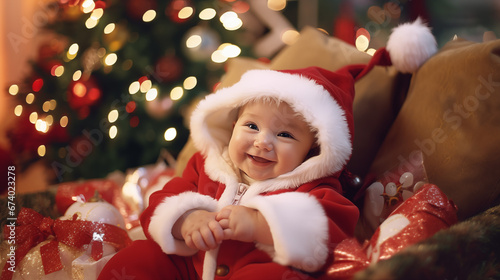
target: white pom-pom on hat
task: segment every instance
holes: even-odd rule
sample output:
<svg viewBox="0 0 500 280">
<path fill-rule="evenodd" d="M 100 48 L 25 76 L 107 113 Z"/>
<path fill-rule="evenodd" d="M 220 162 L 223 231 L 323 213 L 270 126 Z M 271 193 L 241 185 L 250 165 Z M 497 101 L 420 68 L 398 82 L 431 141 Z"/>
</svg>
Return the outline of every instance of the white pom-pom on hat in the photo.
<svg viewBox="0 0 500 280">
<path fill-rule="evenodd" d="M 389 52 L 392 63 L 400 72 L 407 73 L 413 73 L 429 58 L 437 52 L 437 43 L 429 27 L 419 18 L 411 23 L 405 23 L 393 29 L 386 46 L 386 50 Z"/>
</svg>

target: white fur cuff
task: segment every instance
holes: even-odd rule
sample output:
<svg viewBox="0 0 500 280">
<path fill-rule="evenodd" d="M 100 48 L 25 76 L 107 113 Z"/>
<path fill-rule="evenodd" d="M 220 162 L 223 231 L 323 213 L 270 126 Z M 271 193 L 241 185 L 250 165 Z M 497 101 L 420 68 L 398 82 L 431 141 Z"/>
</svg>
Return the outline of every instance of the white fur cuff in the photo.
<svg viewBox="0 0 500 280">
<path fill-rule="evenodd" d="M 217 205 L 217 201 L 212 197 L 192 192 L 186 192 L 175 196 L 165 198 L 156 208 L 153 215 L 152 215 L 148 230 L 153 239 L 159 244 L 163 252 L 167 254 L 174 254 L 184 256 L 189 256 L 194 254 L 198 251 L 186 246 L 184 241 L 175 239 L 172 234 L 172 229 L 175 222 L 185 213 L 190 210 L 197 209 L 201 209 L 209 211 L 216 211 Z"/>
<path fill-rule="evenodd" d="M 305 193 L 294 192 L 268 196 L 258 196 L 245 203 L 245 206 L 259 210 L 268 223 L 273 237 L 274 247 L 257 244 L 259 248 L 269 253 L 275 262 L 284 265 L 289 265 L 307 271 L 312 272 L 321 268 L 326 261 L 328 254 L 328 220 L 322 207 L 316 198 Z"/>
</svg>

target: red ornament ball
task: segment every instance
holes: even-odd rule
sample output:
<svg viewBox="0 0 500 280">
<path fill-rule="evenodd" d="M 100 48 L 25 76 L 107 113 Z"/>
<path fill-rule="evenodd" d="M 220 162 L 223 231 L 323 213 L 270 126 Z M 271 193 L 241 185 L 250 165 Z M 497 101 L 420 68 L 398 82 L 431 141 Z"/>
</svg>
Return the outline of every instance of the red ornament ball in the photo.
<svg viewBox="0 0 500 280">
<path fill-rule="evenodd" d="M 156 63 L 155 68 L 155 78 L 160 82 L 168 82 L 177 81 L 181 77 L 183 70 L 183 64 L 181 59 L 173 55 L 169 55 L 160 58 Z"/>
<path fill-rule="evenodd" d="M 79 109 L 93 105 L 99 101 L 101 97 L 102 93 L 97 83 L 93 77 L 88 78 L 90 79 L 84 80 L 73 81 L 70 85 L 68 89 L 68 99 L 71 109 Z"/>
</svg>

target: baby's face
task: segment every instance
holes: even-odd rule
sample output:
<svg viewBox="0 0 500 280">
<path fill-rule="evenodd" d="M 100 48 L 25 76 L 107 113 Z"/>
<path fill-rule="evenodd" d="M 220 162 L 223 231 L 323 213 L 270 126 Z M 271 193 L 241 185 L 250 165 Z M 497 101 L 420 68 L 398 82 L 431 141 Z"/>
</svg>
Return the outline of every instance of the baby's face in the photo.
<svg viewBox="0 0 500 280">
<path fill-rule="evenodd" d="M 237 167 L 253 179 L 258 180 L 263 180 L 273 178 L 293 170 L 303 162 L 314 143 L 315 138 L 308 125 L 303 119 L 295 114 L 288 104 L 282 102 L 278 104 L 274 102 L 267 102 L 255 101 L 244 106 L 240 109 L 239 116 L 235 124 L 232 136 L 230 140 L 228 149 L 230 158 Z"/>
</svg>

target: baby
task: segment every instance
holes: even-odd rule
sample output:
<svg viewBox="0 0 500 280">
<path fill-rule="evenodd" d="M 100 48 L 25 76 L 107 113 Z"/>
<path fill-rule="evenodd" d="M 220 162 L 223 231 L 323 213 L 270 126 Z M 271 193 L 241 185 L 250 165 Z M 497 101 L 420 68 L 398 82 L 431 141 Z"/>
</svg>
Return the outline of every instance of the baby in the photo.
<svg viewBox="0 0 500 280">
<path fill-rule="evenodd" d="M 356 206 L 343 196 L 338 178 L 351 154 L 352 112 L 353 93 L 351 87 L 336 86 L 335 81 L 347 77 L 319 68 L 307 68 L 290 71 L 253 70 L 246 73 L 237 84 L 208 95 L 198 106 L 191 117 L 191 136 L 199 151 L 190 160 L 181 178 L 174 178 L 161 190 L 151 195 L 149 207 L 142 213 L 141 222 L 148 240 L 136 241 L 131 246 L 120 251 L 108 263 L 101 275 L 101 279 L 113 276 L 112 272 L 125 270 L 126 274 L 141 279 L 213 279 L 221 276 L 227 279 L 280 279 L 288 277 L 312 278 L 311 273 L 323 272 L 331 257 L 332 248 L 342 240 L 353 235 L 359 212 Z"/>
</svg>

